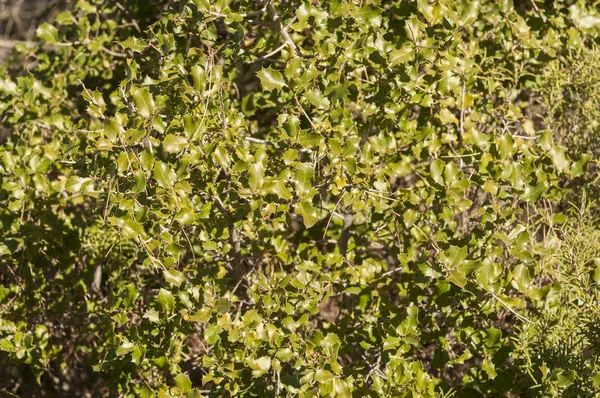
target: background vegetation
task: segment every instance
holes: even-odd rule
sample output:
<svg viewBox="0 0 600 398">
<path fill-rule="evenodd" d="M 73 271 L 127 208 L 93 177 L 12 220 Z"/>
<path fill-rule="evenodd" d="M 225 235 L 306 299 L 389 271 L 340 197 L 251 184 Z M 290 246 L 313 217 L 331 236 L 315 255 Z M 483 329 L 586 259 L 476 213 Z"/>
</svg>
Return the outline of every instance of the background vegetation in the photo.
<svg viewBox="0 0 600 398">
<path fill-rule="evenodd" d="M 596 3 L 583 1 L 315 0 L 80 0 L 36 29 L 36 38 L 9 36 L 19 43 L 0 73 L 0 222 L 0 387 L 10 396 L 416 396 L 596 396 L 600 393 L 599 328 L 600 243 L 597 172 L 600 57 L 597 50 L 600 15 Z"/>
</svg>

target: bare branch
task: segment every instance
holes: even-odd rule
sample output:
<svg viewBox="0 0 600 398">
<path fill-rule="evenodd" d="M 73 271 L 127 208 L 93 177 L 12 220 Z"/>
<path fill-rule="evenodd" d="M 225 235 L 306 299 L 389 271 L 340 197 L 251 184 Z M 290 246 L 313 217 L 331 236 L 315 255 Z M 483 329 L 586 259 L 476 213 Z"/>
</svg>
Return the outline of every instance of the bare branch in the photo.
<svg viewBox="0 0 600 398">
<path fill-rule="evenodd" d="M 348 241 L 351 235 L 350 232 L 350 228 L 352 227 L 354 220 L 354 216 L 349 214 L 345 216 L 341 233 L 337 243 L 341 254 L 344 258 L 347 252 Z"/>
<path fill-rule="evenodd" d="M 281 17 L 273 6 L 271 1 L 269 1 L 266 6 L 266 9 L 270 17 L 276 25 L 279 31 L 285 42 L 294 52 L 298 57 L 303 57 L 299 49 L 289 35 L 287 26 L 283 26 L 281 19 Z"/>
</svg>

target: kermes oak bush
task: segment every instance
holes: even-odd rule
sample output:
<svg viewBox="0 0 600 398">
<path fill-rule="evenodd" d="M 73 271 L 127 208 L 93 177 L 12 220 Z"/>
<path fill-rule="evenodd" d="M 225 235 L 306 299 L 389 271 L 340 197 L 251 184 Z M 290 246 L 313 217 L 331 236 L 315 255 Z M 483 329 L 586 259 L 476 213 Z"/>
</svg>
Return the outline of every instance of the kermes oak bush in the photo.
<svg viewBox="0 0 600 398">
<path fill-rule="evenodd" d="M 33 394 L 53 396 L 373 396 L 593 396 L 600 390 L 598 286 L 600 279 L 600 238 L 594 226 L 595 204 L 583 194 L 595 180 L 595 153 L 580 142 L 596 138 L 598 89 L 585 84 L 588 75 L 597 83 L 599 11 L 586 1 L 346 0 L 193 0 L 145 1 L 79 0 L 74 8 L 37 28 L 38 44 L 21 44 L 0 78 L 0 120 L 5 131 L 0 150 L 0 343 L 1 383 L 12 394 Z"/>
</svg>

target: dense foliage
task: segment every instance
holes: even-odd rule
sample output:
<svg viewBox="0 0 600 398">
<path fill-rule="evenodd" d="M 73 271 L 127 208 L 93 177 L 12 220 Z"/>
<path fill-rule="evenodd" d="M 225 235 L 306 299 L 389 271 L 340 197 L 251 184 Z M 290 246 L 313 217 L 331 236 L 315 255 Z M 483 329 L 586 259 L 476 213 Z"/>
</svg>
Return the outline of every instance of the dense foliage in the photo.
<svg viewBox="0 0 600 398">
<path fill-rule="evenodd" d="M 36 45 L 21 44 L 0 77 L 0 121 L 5 129 L 0 147 L 0 388 L 19 395 L 76 396 L 386 396 L 594 396 L 600 392 L 599 331 L 600 233 L 597 229 L 596 176 L 600 57 L 596 51 L 600 12 L 586 1 L 436 0 L 129 0 L 79 0 L 74 8 L 38 27 Z"/>
</svg>

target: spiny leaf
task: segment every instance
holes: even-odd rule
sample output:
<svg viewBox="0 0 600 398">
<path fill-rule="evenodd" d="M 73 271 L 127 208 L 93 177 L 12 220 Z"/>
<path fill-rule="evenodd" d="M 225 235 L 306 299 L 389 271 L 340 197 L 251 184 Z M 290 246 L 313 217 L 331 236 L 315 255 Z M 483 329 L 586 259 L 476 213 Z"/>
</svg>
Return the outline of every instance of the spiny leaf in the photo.
<svg viewBox="0 0 600 398">
<path fill-rule="evenodd" d="M 134 36 L 129 36 L 126 40 L 117 42 L 120 46 L 127 49 L 131 49 L 131 50 L 136 52 L 141 53 L 146 49 L 147 45 L 145 41 L 144 40 Z"/>
<path fill-rule="evenodd" d="M 192 389 L 192 383 L 188 375 L 183 373 L 180 373 L 174 378 L 175 384 L 181 391 L 181 392 L 185 394 L 191 391 Z"/>
<path fill-rule="evenodd" d="M 286 84 L 282 74 L 278 71 L 271 68 L 272 67 L 268 67 L 260 70 L 257 74 L 258 77 L 261 81 L 262 86 L 264 90 L 271 91 L 275 89 L 279 90 L 286 86 Z"/>
<path fill-rule="evenodd" d="M 163 271 L 163 274 L 167 282 L 178 287 L 182 284 L 185 279 L 185 278 L 184 274 L 176 270 L 172 269 L 168 269 Z"/>
</svg>

